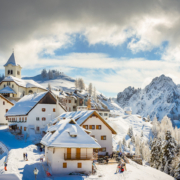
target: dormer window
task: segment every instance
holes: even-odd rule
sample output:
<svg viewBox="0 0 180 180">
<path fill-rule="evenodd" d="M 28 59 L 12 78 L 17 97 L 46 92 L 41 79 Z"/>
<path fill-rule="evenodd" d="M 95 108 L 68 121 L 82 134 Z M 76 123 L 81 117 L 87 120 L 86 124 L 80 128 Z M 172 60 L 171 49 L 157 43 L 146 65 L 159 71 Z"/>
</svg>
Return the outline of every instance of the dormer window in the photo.
<svg viewBox="0 0 180 180">
<path fill-rule="evenodd" d="M 74 138 L 75 137 L 77 137 L 77 135 L 69 135 Z"/>
</svg>

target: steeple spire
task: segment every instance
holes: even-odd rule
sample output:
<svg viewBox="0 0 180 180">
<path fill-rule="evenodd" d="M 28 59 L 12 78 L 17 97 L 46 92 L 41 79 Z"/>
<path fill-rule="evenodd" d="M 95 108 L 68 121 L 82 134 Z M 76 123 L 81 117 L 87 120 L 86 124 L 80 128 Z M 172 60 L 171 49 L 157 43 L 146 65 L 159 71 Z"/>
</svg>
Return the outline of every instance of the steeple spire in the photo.
<svg viewBox="0 0 180 180">
<path fill-rule="evenodd" d="M 8 66 L 6 65 L 10 64 L 14 66 L 17 66 L 18 64 L 16 62 L 14 55 L 14 48 L 13 51 L 10 57 L 7 62 L 4 66 Z"/>
</svg>

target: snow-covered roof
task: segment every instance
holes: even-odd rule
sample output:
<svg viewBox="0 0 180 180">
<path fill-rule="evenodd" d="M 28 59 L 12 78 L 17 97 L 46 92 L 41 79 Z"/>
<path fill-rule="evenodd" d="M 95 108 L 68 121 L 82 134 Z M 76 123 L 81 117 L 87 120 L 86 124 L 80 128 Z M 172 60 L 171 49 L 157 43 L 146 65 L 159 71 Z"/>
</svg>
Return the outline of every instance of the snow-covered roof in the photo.
<svg viewBox="0 0 180 180">
<path fill-rule="evenodd" d="M 14 116 L 23 115 L 27 115 L 30 110 L 48 93 L 49 92 L 41 92 L 43 93 L 31 94 L 32 95 L 27 95 L 21 98 L 15 105 L 16 106 L 14 106 L 4 115 L 7 116 Z"/>
<path fill-rule="evenodd" d="M 6 87 L 0 90 L 0 94 L 8 93 L 15 94 L 17 93 L 13 90 L 13 89 L 8 86 L 6 86 Z"/>
<path fill-rule="evenodd" d="M 0 97 L 6 101 L 7 102 L 11 104 L 12 105 L 16 104 L 7 99 L 2 95 L 0 93 Z"/>
<path fill-rule="evenodd" d="M 83 130 L 74 120 L 70 119 L 65 119 L 67 120 L 62 120 L 57 123 L 56 125 L 52 126 L 48 129 L 48 133 L 42 138 L 41 143 L 45 145 L 45 146 L 54 147 L 67 147 L 74 148 L 78 147 L 83 148 L 100 148 L 100 145 Z M 72 137 L 71 135 L 76 135 L 76 137 Z"/>
<path fill-rule="evenodd" d="M 70 112 L 66 112 L 57 117 L 50 122 L 50 124 L 54 124 L 60 121 L 60 120 L 69 119 L 74 119 L 77 123 L 78 125 L 82 125 L 90 116 L 94 114 L 99 117 L 100 120 L 111 130 L 113 134 L 117 134 L 115 130 L 99 115 L 95 110 L 85 110 L 83 111 L 78 111 Z"/>
<path fill-rule="evenodd" d="M 20 79 L 16 77 L 12 76 L 8 76 L 4 78 L 1 83 L 4 82 L 8 82 L 6 81 L 10 82 L 14 82 L 18 85 L 23 87 L 30 88 L 36 87 L 39 88 L 46 90 L 46 88 L 45 88 L 33 80 L 26 80 Z"/>
<path fill-rule="evenodd" d="M 131 107 L 126 107 L 125 106 L 124 111 L 132 111 Z"/>
<path fill-rule="evenodd" d="M 7 62 L 4 66 L 6 66 L 10 64 L 14 66 L 18 66 L 20 64 L 17 64 L 14 56 L 14 52 L 13 52 Z"/>
</svg>

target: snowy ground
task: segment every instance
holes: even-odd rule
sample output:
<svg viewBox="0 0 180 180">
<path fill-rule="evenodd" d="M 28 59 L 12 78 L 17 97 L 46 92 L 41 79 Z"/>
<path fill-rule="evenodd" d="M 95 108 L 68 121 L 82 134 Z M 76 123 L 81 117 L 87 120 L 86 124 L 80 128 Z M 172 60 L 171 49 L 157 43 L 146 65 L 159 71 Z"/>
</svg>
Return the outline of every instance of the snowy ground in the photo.
<svg viewBox="0 0 180 180">
<path fill-rule="evenodd" d="M 12 173 L 16 174 L 20 179 L 25 180 L 30 180 L 34 179 L 33 171 L 36 166 L 39 171 L 37 178 L 39 180 L 50 180 L 46 176 L 43 168 L 41 163 L 40 163 L 39 159 L 42 155 L 35 145 L 34 145 L 29 141 L 25 142 L 24 140 L 18 140 L 11 134 L 7 130 L 5 126 L 0 126 L 0 141 L 8 147 L 9 151 L 8 161 L 7 172 L 4 171 L 4 166 L 3 165 L 6 154 L 1 157 L 0 155 L 0 174 L 5 173 L 7 174 Z M 53 180 L 91 180 L 95 179 L 100 180 L 120 180 L 118 179 L 127 180 L 157 180 L 155 179 L 162 180 L 169 180 L 173 179 L 172 177 L 148 166 L 142 166 L 130 161 L 130 164 L 127 164 L 127 171 L 122 174 L 115 174 L 117 164 L 107 165 L 97 165 L 97 175 L 92 175 L 88 177 L 74 176 L 69 176 L 53 177 Z M 132 124 L 135 130 L 135 132 L 139 132 L 143 126 L 145 136 L 148 136 L 148 132 L 151 126 L 149 123 L 142 122 L 142 120 L 134 115 L 128 117 L 124 116 L 117 118 L 113 118 L 108 121 L 110 124 L 117 127 L 119 138 L 123 137 L 127 132 L 130 123 Z M 27 152 L 28 156 L 28 161 L 23 161 L 23 153 Z M 123 122 L 123 127 L 122 125 Z"/>
</svg>

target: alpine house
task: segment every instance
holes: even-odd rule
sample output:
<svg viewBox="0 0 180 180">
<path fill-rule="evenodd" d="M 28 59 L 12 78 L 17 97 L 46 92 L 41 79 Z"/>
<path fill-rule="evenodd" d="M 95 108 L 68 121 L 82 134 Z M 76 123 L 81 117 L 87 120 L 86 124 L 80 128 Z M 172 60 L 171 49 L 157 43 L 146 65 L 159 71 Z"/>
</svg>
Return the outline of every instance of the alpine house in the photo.
<svg viewBox="0 0 180 180">
<path fill-rule="evenodd" d="M 29 130 L 32 129 L 37 133 L 41 133 L 46 130 L 45 129 L 47 124 L 53 119 L 66 111 L 59 101 L 58 100 L 51 91 L 46 91 L 48 92 L 34 93 L 36 94 L 27 95 L 20 99 L 5 115 L 8 121 L 9 126 L 16 126 L 15 129 L 20 129 L 23 134 L 25 133 L 29 133 Z"/>
<path fill-rule="evenodd" d="M 46 135 L 42 138 L 41 143 L 46 146 L 45 147 L 45 161 L 47 162 L 51 169 L 53 175 L 65 174 L 69 174 L 73 172 L 83 172 L 88 173 L 92 171 L 93 149 L 94 148 L 100 148 L 100 146 L 93 138 L 88 135 L 82 127 L 81 127 L 72 119 L 67 118 L 67 119 L 58 122 L 54 125 L 48 128 Z"/>
<path fill-rule="evenodd" d="M 52 125 L 57 123 L 59 121 L 66 119 L 74 119 L 77 123 L 79 125 L 85 129 L 91 131 L 91 136 L 96 139 L 97 139 L 97 141 L 101 146 L 101 148 L 99 149 L 94 149 L 94 152 L 98 153 L 100 155 L 111 154 L 112 152 L 112 135 L 116 135 L 117 134 L 115 130 L 99 115 L 97 111 L 93 110 L 88 110 L 86 111 L 67 112 L 66 112 L 62 114 L 61 115 L 50 122 Z"/>
</svg>

